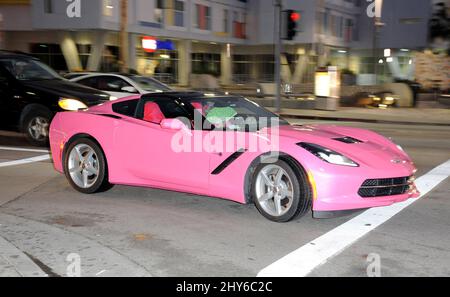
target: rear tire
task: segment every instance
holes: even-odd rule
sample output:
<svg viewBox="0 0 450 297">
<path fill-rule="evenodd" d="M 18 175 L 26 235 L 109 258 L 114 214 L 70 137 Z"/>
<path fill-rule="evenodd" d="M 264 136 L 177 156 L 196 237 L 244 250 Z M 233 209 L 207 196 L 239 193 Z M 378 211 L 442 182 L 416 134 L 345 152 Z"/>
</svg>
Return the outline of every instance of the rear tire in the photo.
<svg viewBox="0 0 450 297">
<path fill-rule="evenodd" d="M 252 183 L 252 191 L 253 201 L 256 207 L 261 214 L 268 219 L 275 222 L 288 222 L 298 217 L 304 215 L 309 211 L 311 204 L 311 193 L 310 186 L 307 180 L 306 175 L 300 167 L 296 171 L 286 162 L 282 160 L 277 160 L 276 162 L 260 164 L 255 170 Z"/>
<path fill-rule="evenodd" d="M 96 142 L 88 138 L 80 138 L 69 144 L 64 157 L 64 170 L 66 177 L 73 188 L 78 191 L 85 194 L 91 194 L 107 190 L 111 188 L 111 184 L 108 181 L 108 172 L 106 159 L 102 150 Z"/>
</svg>

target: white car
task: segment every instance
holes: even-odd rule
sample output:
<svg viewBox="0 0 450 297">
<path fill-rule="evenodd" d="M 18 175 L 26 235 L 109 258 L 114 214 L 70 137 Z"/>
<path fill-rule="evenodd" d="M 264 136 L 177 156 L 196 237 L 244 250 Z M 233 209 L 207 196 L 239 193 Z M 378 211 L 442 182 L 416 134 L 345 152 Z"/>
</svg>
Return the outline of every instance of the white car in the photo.
<svg viewBox="0 0 450 297">
<path fill-rule="evenodd" d="M 121 98 L 136 94 L 159 93 L 161 92 L 172 91 L 172 89 L 166 85 L 152 78 L 138 75 L 126 74 L 100 73 L 72 73 L 65 76 L 71 81 L 94 88 L 105 92 L 116 98 Z"/>
</svg>

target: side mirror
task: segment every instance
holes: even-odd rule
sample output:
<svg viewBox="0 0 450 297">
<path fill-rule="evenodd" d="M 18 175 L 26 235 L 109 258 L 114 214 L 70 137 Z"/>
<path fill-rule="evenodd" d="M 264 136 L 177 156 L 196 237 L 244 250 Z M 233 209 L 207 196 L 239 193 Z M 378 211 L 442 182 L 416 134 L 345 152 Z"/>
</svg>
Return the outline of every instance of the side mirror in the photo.
<svg viewBox="0 0 450 297">
<path fill-rule="evenodd" d="M 182 121 L 179 119 L 163 119 L 160 124 L 160 125 L 163 129 L 174 130 L 178 131 L 183 130 L 190 131 L 190 130 L 186 124 Z"/>
<path fill-rule="evenodd" d="M 122 87 L 121 90 L 121 91 L 129 93 L 138 93 L 137 89 L 131 86 L 124 86 L 126 87 Z"/>
</svg>

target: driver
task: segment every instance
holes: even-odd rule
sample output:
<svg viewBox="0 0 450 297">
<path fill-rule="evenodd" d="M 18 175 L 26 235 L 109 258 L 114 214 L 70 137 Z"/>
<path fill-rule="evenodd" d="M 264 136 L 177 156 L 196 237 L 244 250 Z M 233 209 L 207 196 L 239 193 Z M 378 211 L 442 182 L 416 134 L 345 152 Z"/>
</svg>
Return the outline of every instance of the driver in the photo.
<svg viewBox="0 0 450 297">
<path fill-rule="evenodd" d="M 15 75 L 17 79 L 25 79 L 26 77 L 25 72 L 26 66 L 27 68 L 27 63 L 23 61 L 19 61 L 15 63 L 14 68 Z"/>
</svg>

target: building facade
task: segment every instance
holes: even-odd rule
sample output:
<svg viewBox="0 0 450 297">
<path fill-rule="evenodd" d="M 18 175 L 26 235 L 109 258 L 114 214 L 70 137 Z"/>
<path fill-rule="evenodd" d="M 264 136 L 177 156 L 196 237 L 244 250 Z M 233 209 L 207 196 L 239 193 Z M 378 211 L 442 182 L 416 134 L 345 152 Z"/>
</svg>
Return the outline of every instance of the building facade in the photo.
<svg viewBox="0 0 450 297">
<path fill-rule="evenodd" d="M 273 81 L 274 65 L 274 0 L 128 0 L 128 46 L 127 66 L 141 73 L 155 76 L 166 82 L 188 85 L 191 73 L 206 73 L 218 76 L 223 84 Z M 412 51 L 426 48 L 428 20 L 431 14 L 432 0 L 384 0 L 381 20 L 382 26 L 374 26 L 371 7 L 372 0 L 283 0 L 283 9 L 293 9 L 299 11 L 301 15 L 295 40 L 284 43 L 282 59 L 282 76 L 284 81 L 295 83 L 310 82 L 317 67 L 329 64 L 356 73 L 362 83 L 374 83 L 375 74 L 383 81 L 392 77 L 409 78 L 414 65 Z M 3 33 L 0 39 L 2 48 L 28 52 L 42 59 L 56 69 L 63 71 L 91 70 L 118 71 L 119 35 L 121 21 L 120 0 L 18 0 L 12 1 L 0 1 L 0 27 Z M 383 51 L 390 48 L 391 55 L 385 57 Z"/>
</svg>

